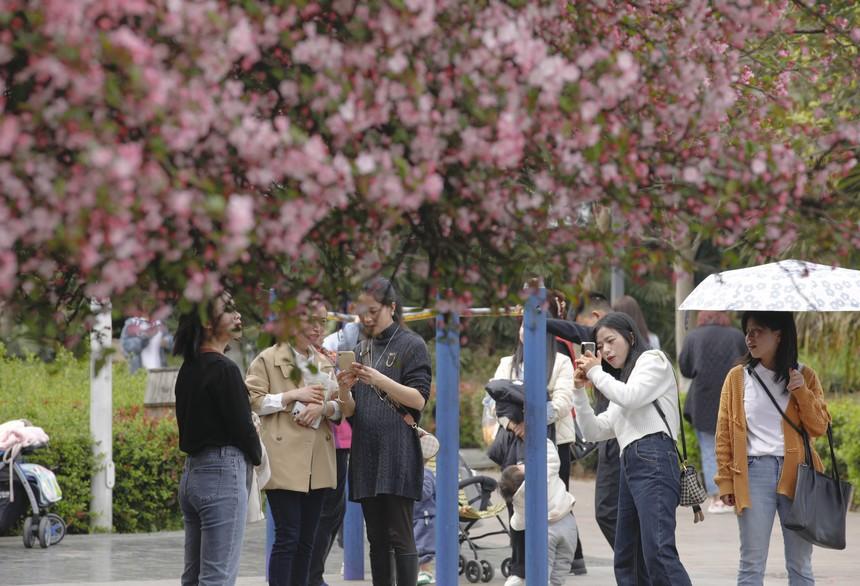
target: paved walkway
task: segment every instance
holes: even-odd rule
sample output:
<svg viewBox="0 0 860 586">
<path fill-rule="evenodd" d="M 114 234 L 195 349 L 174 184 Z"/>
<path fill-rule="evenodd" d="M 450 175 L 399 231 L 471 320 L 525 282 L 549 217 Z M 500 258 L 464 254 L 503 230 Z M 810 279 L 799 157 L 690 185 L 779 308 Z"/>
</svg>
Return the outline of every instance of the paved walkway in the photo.
<svg viewBox="0 0 860 586">
<path fill-rule="evenodd" d="M 26 550 L 18 537 L 0 537 L 0 584 L 6 586 L 29 585 L 51 585 L 78 586 L 98 584 L 124 586 L 163 586 L 176 584 L 181 573 L 183 553 L 183 535 L 180 531 L 152 534 L 67 536 L 63 542 L 46 550 L 38 549 Z M 708 516 L 704 522 L 694 526 L 691 513 L 687 508 L 678 511 L 678 549 L 695 585 L 720 586 L 734 583 L 738 559 L 738 538 L 737 525 L 733 515 Z M 575 480 L 574 487 L 577 503 L 575 510 L 581 530 L 588 571 L 586 576 L 569 577 L 568 584 L 574 586 L 614 584 L 610 552 L 593 518 L 594 483 L 587 480 Z M 851 513 L 848 525 L 848 549 L 840 552 L 816 548 L 812 558 L 818 584 L 860 584 L 860 513 Z M 249 527 L 244 542 L 239 584 L 243 586 L 265 586 L 263 570 L 265 531 L 263 522 Z M 771 544 L 766 584 L 787 584 L 779 532 L 775 530 Z M 336 545 L 329 559 L 326 578 L 330 585 L 369 584 L 369 564 L 366 565 L 368 581 L 362 582 L 345 582 L 338 576 L 342 561 L 342 551 Z M 502 585 L 504 580 L 498 571 L 499 563 L 507 555 L 504 538 L 490 538 L 484 542 L 500 548 L 485 552 L 485 557 L 496 567 L 496 576 L 490 584 Z M 460 584 L 469 583 L 461 576 Z"/>
</svg>

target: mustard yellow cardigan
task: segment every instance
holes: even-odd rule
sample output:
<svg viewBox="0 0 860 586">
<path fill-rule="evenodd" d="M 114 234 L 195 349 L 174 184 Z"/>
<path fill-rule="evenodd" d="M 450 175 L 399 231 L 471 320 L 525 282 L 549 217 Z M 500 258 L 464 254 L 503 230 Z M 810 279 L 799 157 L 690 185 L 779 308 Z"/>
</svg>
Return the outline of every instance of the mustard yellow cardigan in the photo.
<svg viewBox="0 0 860 586">
<path fill-rule="evenodd" d="M 729 372 L 722 388 L 715 440 L 717 471 L 714 480 L 718 487 L 720 496 L 734 494 L 736 514 L 741 514 L 743 510 L 751 505 L 749 493 L 747 449 L 747 421 L 744 408 L 744 387 L 745 369 L 740 364 Z M 785 413 L 795 425 L 802 425 L 812 439 L 825 434 L 831 418 L 824 401 L 822 387 L 815 372 L 804 365 L 801 372 L 805 381 L 804 386 L 792 392 Z M 796 486 L 797 466 L 806 459 L 801 436 L 782 419 L 782 425 L 785 444 L 783 468 L 777 487 L 777 492 L 793 499 Z M 820 458 L 811 445 L 815 470 L 823 470 Z"/>
</svg>

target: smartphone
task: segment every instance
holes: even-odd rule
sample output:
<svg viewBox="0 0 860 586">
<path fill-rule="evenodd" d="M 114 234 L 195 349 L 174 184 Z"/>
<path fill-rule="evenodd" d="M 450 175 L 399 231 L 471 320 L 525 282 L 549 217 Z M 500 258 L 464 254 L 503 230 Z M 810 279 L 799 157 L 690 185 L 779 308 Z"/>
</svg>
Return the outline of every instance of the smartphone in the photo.
<svg viewBox="0 0 860 586">
<path fill-rule="evenodd" d="M 596 346 L 595 342 L 581 342 L 580 354 L 585 356 L 586 352 L 590 352 L 596 356 Z"/>
<path fill-rule="evenodd" d="M 351 369 L 354 361 L 355 363 L 355 355 L 354 351 L 339 351 L 337 358 L 337 366 L 340 371 L 347 371 Z"/>
</svg>

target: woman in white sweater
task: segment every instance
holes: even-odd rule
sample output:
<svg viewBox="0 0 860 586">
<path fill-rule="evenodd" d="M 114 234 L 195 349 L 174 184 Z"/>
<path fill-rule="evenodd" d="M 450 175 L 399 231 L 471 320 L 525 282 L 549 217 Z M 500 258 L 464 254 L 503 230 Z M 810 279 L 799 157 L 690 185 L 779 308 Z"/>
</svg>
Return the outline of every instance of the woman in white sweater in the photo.
<svg viewBox="0 0 860 586">
<path fill-rule="evenodd" d="M 676 511 L 680 498 L 679 465 L 675 442 L 680 422 L 677 406 L 677 384 L 671 363 L 660 350 L 652 350 L 630 317 L 613 311 L 600 319 L 595 326 L 598 355 L 588 353 L 576 361 L 574 405 L 580 426 L 586 439 L 596 441 L 617 438 L 621 452 L 618 514 L 614 552 L 615 577 L 618 585 L 637 584 L 637 576 L 647 576 L 647 584 L 676 586 L 690 584 L 690 579 L 679 558 L 675 543 Z M 610 401 L 609 408 L 598 416 L 593 413 L 584 387 L 590 380 Z M 617 379 L 602 370 L 601 361 L 620 371 Z"/>
</svg>

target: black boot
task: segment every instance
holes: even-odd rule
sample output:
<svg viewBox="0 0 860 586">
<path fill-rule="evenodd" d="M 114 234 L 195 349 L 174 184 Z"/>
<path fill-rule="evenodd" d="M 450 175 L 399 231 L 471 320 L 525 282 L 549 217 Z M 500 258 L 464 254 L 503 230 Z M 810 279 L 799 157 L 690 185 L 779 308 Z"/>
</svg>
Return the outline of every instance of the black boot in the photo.
<svg viewBox="0 0 860 586">
<path fill-rule="evenodd" d="M 390 550 L 377 550 L 372 547 L 370 549 L 370 561 L 372 577 L 372 584 L 375 586 L 389 586 L 393 585 L 392 576 L 391 554 Z"/>
<path fill-rule="evenodd" d="M 419 564 L 418 553 L 409 553 L 407 554 L 396 554 L 396 566 L 397 586 L 416 586 Z"/>
</svg>

